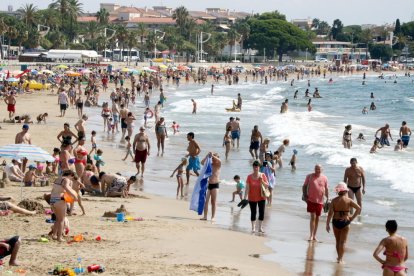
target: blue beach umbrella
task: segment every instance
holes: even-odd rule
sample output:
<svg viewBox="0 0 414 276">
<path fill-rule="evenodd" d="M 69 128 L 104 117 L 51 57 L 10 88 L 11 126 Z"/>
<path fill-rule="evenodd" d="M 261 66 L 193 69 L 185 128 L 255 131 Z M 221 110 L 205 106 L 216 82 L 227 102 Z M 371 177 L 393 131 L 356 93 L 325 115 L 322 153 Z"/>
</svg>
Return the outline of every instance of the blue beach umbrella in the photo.
<svg viewBox="0 0 414 276">
<path fill-rule="evenodd" d="M 16 78 L 15 78 L 9 78 L 5 80 L 8 82 L 16 82 L 20 80 Z"/>
<path fill-rule="evenodd" d="M 14 159 L 20 159 L 25 158 L 29 160 L 43 162 L 49 161 L 50 162 L 54 162 L 54 157 L 44 150 L 39 147 L 33 145 L 27 144 L 8 144 L 10 145 L 0 146 L 0 157 L 6 157 Z"/>
</svg>

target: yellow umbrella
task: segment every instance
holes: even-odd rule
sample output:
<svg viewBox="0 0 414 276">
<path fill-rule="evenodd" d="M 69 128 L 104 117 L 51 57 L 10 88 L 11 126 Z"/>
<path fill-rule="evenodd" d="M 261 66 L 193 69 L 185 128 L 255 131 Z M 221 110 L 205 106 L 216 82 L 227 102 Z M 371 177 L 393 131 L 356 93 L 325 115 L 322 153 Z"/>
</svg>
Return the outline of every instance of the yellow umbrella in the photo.
<svg viewBox="0 0 414 276">
<path fill-rule="evenodd" d="M 128 68 L 125 68 L 121 69 L 121 72 L 128 72 L 131 70 Z"/>
<path fill-rule="evenodd" d="M 166 69 L 169 67 L 163 64 L 162 64 L 158 66 L 162 69 Z"/>
<path fill-rule="evenodd" d="M 63 64 L 59 65 L 54 68 L 62 69 L 65 69 L 69 68 L 69 67 Z"/>
</svg>

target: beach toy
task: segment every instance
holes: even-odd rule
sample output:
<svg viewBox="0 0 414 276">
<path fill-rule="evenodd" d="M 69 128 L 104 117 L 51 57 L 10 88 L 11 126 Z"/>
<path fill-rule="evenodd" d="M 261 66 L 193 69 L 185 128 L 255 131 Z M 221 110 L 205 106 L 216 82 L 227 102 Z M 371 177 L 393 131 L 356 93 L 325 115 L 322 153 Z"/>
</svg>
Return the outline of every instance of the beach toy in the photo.
<svg viewBox="0 0 414 276">
<path fill-rule="evenodd" d="M 17 269 L 16 268 L 15 273 L 22 275 L 26 275 L 27 271 L 23 269 Z"/>
<path fill-rule="evenodd" d="M 54 213 L 53 212 L 51 209 L 46 209 L 45 212 L 46 215 L 50 215 Z"/>
<path fill-rule="evenodd" d="M 55 223 L 55 220 L 51 219 L 46 219 L 45 222 L 48 223 Z"/>
<path fill-rule="evenodd" d="M 89 273 L 94 272 L 101 273 L 105 272 L 105 268 L 103 266 L 95 264 L 89 266 L 88 265 L 87 270 Z"/>
<path fill-rule="evenodd" d="M 134 218 L 130 216 L 126 216 L 125 218 L 127 221 L 131 221 L 135 219 Z"/>
<path fill-rule="evenodd" d="M 40 242 L 46 243 L 50 241 L 46 238 L 42 237 L 39 239 L 39 243 Z"/>
<path fill-rule="evenodd" d="M 78 242 L 80 242 L 84 240 L 84 238 L 82 234 L 78 234 L 80 235 L 75 235 L 73 239 L 73 241 Z"/>
<path fill-rule="evenodd" d="M 74 198 L 67 193 L 63 193 L 65 194 L 63 196 L 66 203 L 74 203 L 75 199 L 74 201 Z"/>
<path fill-rule="evenodd" d="M 137 218 L 134 218 L 134 221 L 141 221 L 145 220 L 141 217 Z"/>
<path fill-rule="evenodd" d="M 78 263 L 78 267 L 74 268 L 74 272 L 77 274 L 81 274 L 85 272 L 85 270 L 86 269 L 82 268 L 81 262 L 82 258 L 78 257 L 77 259 Z"/>
<path fill-rule="evenodd" d="M 101 236 L 98 235 L 95 239 L 97 241 L 101 241 L 102 240 Z"/>
<path fill-rule="evenodd" d="M 125 214 L 123 213 L 116 213 L 116 217 L 118 222 L 122 222 L 125 221 Z"/>
</svg>

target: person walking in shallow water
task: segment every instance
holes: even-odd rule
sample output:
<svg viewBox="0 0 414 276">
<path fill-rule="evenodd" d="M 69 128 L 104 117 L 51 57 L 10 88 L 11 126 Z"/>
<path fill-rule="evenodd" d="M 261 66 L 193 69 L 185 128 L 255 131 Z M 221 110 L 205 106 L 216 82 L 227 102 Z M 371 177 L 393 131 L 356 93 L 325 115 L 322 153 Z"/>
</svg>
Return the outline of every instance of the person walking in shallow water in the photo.
<svg viewBox="0 0 414 276">
<path fill-rule="evenodd" d="M 329 197 L 328 184 L 328 180 L 326 176 L 322 174 L 322 165 L 317 164 L 314 169 L 314 173 L 307 175 L 304 184 L 302 188 L 303 192 L 303 198 L 307 204 L 307 212 L 310 213 L 310 235 L 308 241 L 317 241 L 316 237 L 316 233 L 318 228 L 319 218 L 323 209 L 324 199 L 325 196 L 328 201 Z"/>
<path fill-rule="evenodd" d="M 330 223 L 332 219 L 333 230 L 336 240 L 337 262 L 343 265 L 343 257 L 345 250 L 345 246 L 350 228 L 350 223 L 359 215 L 360 211 L 360 206 L 347 196 L 348 192 L 348 187 L 344 182 L 340 182 L 335 188 L 335 191 L 338 195 L 331 202 L 326 223 L 326 229 L 329 234 L 330 230 Z M 356 209 L 352 217 L 349 216 L 351 207 Z"/>
</svg>

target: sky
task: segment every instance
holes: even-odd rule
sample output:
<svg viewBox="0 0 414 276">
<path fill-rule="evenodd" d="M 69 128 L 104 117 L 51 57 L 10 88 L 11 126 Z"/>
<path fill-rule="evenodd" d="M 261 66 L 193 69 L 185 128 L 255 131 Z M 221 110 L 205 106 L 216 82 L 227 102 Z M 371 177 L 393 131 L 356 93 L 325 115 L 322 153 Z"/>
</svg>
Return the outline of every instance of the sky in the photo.
<svg viewBox="0 0 414 276">
<path fill-rule="evenodd" d="M 120 5 L 142 7 L 146 6 L 149 8 L 155 5 L 160 5 L 175 8 L 182 5 L 189 10 L 203 10 L 206 8 L 222 8 L 239 11 L 258 13 L 276 10 L 286 15 L 288 20 L 297 19 L 318 18 L 327 22 L 331 25 L 334 20 L 338 18 L 346 25 L 374 24 L 379 25 L 387 23 L 393 23 L 398 18 L 403 22 L 414 21 L 414 0 L 341 0 L 250 0 L 185 0 L 178 1 L 174 0 L 121 0 L 117 1 L 109 0 L 79 0 L 83 5 L 84 12 L 96 12 L 99 8 L 100 2 L 111 3 L 116 3 Z M 44 0 L 40 1 L 26 0 L 0 0 L 0 10 L 7 10 L 8 5 L 12 5 L 15 11 L 26 3 L 33 3 L 39 8 L 46 8 L 52 1 Z"/>
</svg>

